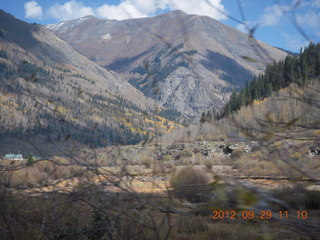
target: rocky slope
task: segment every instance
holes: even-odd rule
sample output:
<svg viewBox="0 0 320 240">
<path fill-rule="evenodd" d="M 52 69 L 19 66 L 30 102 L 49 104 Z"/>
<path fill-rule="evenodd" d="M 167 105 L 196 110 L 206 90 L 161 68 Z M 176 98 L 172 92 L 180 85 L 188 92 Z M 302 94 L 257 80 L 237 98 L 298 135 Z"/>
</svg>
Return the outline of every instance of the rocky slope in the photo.
<svg viewBox="0 0 320 240">
<path fill-rule="evenodd" d="M 181 11 L 175 11 L 154 17 L 119 21 L 114 20 L 98 19 L 92 16 L 46 26 L 51 30 L 83 54 L 100 65 L 119 73 L 134 86 L 147 96 L 156 99 L 161 105 L 180 112 L 189 117 L 193 117 L 210 108 L 220 108 L 228 97 L 231 90 L 235 87 L 241 86 L 255 74 L 263 71 L 267 63 L 284 58 L 286 53 L 261 42 L 250 39 L 248 35 L 208 17 L 186 14 Z"/>
</svg>

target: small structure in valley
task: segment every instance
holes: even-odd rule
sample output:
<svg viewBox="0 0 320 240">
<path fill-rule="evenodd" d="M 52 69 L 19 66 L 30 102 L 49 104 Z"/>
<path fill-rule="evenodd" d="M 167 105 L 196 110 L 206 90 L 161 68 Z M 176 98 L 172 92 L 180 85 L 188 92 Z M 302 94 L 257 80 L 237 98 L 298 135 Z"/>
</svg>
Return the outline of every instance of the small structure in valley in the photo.
<svg viewBox="0 0 320 240">
<path fill-rule="evenodd" d="M 21 154 L 5 154 L 4 159 L 9 160 L 24 160 L 23 157 L 23 155 Z"/>
</svg>

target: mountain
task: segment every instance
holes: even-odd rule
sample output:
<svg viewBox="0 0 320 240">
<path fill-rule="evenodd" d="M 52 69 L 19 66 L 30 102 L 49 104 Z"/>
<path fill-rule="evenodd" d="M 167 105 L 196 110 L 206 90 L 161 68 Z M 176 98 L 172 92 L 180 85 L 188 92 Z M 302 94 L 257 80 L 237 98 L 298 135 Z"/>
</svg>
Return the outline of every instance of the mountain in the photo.
<svg viewBox="0 0 320 240">
<path fill-rule="evenodd" d="M 158 105 L 114 72 L 105 69 L 85 57 L 72 48 L 69 44 L 62 40 L 42 25 L 26 23 L 0 10 L 0 119 L 0 143 L 2 147 L 8 137 L 15 137 L 37 141 L 43 140 L 48 143 L 57 142 L 75 141 L 84 144 L 89 144 L 101 146 L 112 144 L 136 143 L 150 136 L 170 131 L 175 127 L 174 123 L 159 116 L 154 115 L 151 110 Z M 15 148 L 14 144 L 10 145 Z"/>
<path fill-rule="evenodd" d="M 320 78 L 320 44 L 316 44 L 310 43 L 308 47 L 299 55 L 288 55 L 285 59 L 278 62 L 274 62 L 273 65 L 269 65 L 265 71 L 264 74 L 260 75 L 248 84 L 239 92 L 234 92 L 231 96 L 229 101 L 225 106 L 222 113 L 222 116 L 226 116 L 237 111 L 243 106 L 247 106 L 255 100 L 262 100 L 270 96 L 274 91 L 278 91 L 289 86 L 294 83 L 302 86 L 307 83 L 311 79 Z"/>
<path fill-rule="evenodd" d="M 253 75 L 262 72 L 268 63 L 284 58 L 288 54 L 283 51 L 256 40 L 250 39 L 249 36 L 233 28 L 223 24 L 209 17 L 185 14 L 181 11 L 174 11 L 154 17 L 119 21 L 114 20 L 100 19 L 90 16 L 74 20 L 48 25 L 47 27 L 84 55 L 101 66 L 121 74 L 124 78 L 148 97 L 155 99 L 160 105 L 181 113 L 192 118 L 209 109 L 222 107 L 233 89 L 244 85 L 246 81 L 251 80 Z"/>
<path fill-rule="evenodd" d="M 285 52 L 289 55 L 295 56 L 299 56 L 299 53 L 295 52 L 292 52 L 292 51 L 277 47 L 277 49 L 278 49 Z"/>
</svg>

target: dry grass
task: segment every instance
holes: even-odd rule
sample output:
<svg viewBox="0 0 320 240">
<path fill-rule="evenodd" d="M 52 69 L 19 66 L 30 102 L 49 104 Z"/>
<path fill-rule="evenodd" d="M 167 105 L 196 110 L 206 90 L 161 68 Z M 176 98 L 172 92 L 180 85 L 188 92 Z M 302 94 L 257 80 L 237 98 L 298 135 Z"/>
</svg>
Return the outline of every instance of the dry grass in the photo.
<svg viewBox="0 0 320 240">
<path fill-rule="evenodd" d="M 1 177 L 0 181 L 4 186 L 13 187 L 23 188 L 42 187 L 50 184 L 53 180 L 66 179 L 74 177 L 80 177 L 84 170 L 77 166 L 67 166 L 59 165 L 56 161 L 42 160 L 33 164 L 29 166 L 26 161 L 17 162 L 15 161 L 6 161 L 2 162 L 2 166 L 9 166 L 14 169 L 10 171 L 5 171 Z"/>
</svg>

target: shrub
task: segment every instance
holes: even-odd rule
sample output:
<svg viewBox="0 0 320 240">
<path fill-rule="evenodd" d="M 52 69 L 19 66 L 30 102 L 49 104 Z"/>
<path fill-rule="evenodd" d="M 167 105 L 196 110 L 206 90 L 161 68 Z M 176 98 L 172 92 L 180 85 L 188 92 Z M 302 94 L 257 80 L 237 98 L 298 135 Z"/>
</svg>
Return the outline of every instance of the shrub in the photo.
<svg viewBox="0 0 320 240">
<path fill-rule="evenodd" d="M 30 154 L 27 160 L 27 164 L 25 165 L 29 166 L 32 166 L 33 165 L 35 160 L 33 156 L 31 155 Z"/>
<path fill-rule="evenodd" d="M 300 152 L 296 152 L 292 154 L 291 157 L 298 160 L 302 158 L 302 154 Z"/>
<path fill-rule="evenodd" d="M 174 165 L 172 161 L 167 161 L 163 162 L 163 163 L 165 167 L 170 169 L 173 168 Z"/>
<path fill-rule="evenodd" d="M 296 188 L 275 191 L 274 194 L 275 198 L 279 199 L 283 201 L 290 207 L 297 210 L 302 209 L 306 209 L 304 210 L 311 209 L 316 210 L 320 209 L 320 195 L 319 191 L 311 190 L 307 190 L 302 188 L 298 186 L 294 187 Z"/>
<path fill-rule="evenodd" d="M 213 161 L 208 159 L 208 160 L 205 161 L 204 164 L 210 172 L 212 170 L 213 162 Z"/>
<path fill-rule="evenodd" d="M 153 167 L 152 171 L 153 175 L 157 175 L 166 173 L 165 172 L 165 169 L 163 165 L 159 164 L 154 164 Z"/>
<path fill-rule="evenodd" d="M 165 156 L 164 154 L 163 161 L 171 161 L 172 159 L 171 155 L 170 154 L 166 154 Z"/>
<path fill-rule="evenodd" d="M 201 152 L 201 149 L 198 147 L 194 147 L 193 149 L 193 153 L 197 154 L 197 153 Z"/>
<path fill-rule="evenodd" d="M 142 157 L 141 161 L 142 165 L 143 165 L 147 168 L 150 168 L 153 162 L 153 158 L 148 156 L 144 156 L 146 157 Z"/>
<path fill-rule="evenodd" d="M 191 157 L 192 157 L 192 152 L 188 149 L 187 148 L 182 150 L 176 155 L 176 159 Z"/>
<path fill-rule="evenodd" d="M 233 150 L 231 154 L 231 158 L 236 159 L 240 158 L 243 154 L 243 151 L 240 149 L 236 149 L 234 150 Z"/>
<path fill-rule="evenodd" d="M 209 180 L 206 174 L 202 170 L 198 170 L 193 167 L 185 167 L 175 173 L 171 178 L 170 183 L 173 189 L 174 193 L 177 197 L 185 198 L 187 200 L 191 202 L 200 202 L 205 200 L 208 198 L 204 195 L 209 191 L 207 185 Z"/>
<path fill-rule="evenodd" d="M 184 158 L 181 158 L 177 161 L 175 162 L 179 165 L 188 165 L 192 164 L 192 159 L 191 158 L 187 158 L 183 157 Z"/>
</svg>

